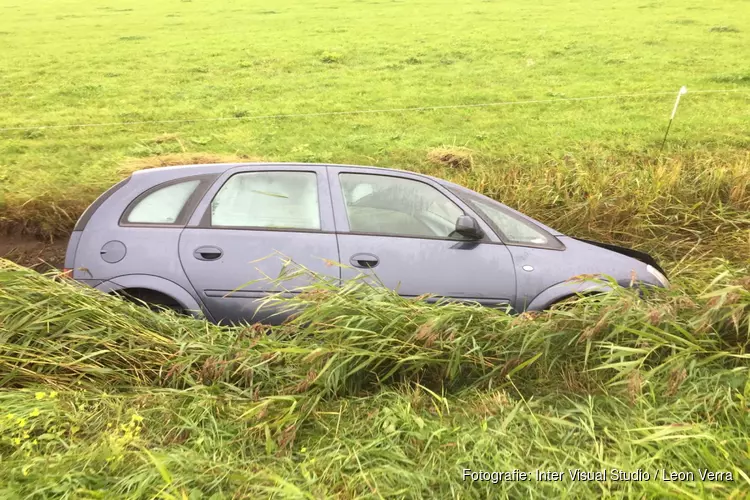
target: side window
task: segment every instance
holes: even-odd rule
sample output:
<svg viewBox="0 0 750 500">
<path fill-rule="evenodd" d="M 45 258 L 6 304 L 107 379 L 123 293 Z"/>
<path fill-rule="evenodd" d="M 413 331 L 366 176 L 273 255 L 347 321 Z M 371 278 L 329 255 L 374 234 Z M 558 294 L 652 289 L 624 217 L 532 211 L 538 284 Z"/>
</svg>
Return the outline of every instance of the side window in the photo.
<svg viewBox="0 0 750 500">
<path fill-rule="evenodd" d="M 141 199 L 130 209 L 124 222 L 140 224 L 172 224 L 176 223 L 179 215 L 191 195 L 199 184 L 201 180 L 192 180 L 169 185 L 150 193 Z"/>
<path fill-rule="evenodd" d="M 545 245 L 557 246 L 553 240 L 544 232 L 528 223 L 513 216 L 504 210 L 501 205 L 493 201 L 484 199 L 474 195 L 470 195 L 462 192 L 464 200 L 476 210 L 489 219 L 494 227 L 501 232 L 505 239 L 511 242 L 522 244 Z"/>
<path fill-rule="evenodd" d="M 388 234 L 420 237 L 461 238 L 454 233 L 457 218 L 465 214 L 457 205 L 436 189 L 422 182 L 403 178 L 381 175 L 341 173 L 340 179 L 350 230 L 354 232 Z"/>
<path fill-rule="evenodd" d="M 221 188 L 211 203 L 211 226 L 304 229 L 319 230 L 321 226 L 318 196 L 317 177 L 314 172 L 250 172 L 233 175 Z"/>
</svg>

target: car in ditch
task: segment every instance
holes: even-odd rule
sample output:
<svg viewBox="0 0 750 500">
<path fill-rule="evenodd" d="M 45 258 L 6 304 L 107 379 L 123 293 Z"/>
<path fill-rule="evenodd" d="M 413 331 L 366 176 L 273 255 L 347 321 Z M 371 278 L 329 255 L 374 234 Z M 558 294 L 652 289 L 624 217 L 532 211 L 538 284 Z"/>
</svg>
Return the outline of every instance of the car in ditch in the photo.
<svg viewBox="0 0 750 500">
<path fill-rule="evenodd" d="M 451 182 L 418 173 L 384 168 L 340 165 L 275 163 L 178 165 L 136 172 L 102 194 L 80 217 L 69 240 L 65 261 L 66 275 L 106 293 L 118 293 L 147 303 L 197 315 L 217 323 L 262 322 L 276 324 L 286 317 L 273 308 L 259 307 L 264 298 L 281 290 L 279 282 L 269 279 L 280 275 L 285 259 L 268 257 L 279 254 L 319 275 L 341 281 L 374 273 L 377 282 L 409 298 L 430 294 L 434 298 L 472 302 L 516 311 L 542 310 L 572 296 L 609 290 L 611 286 L 598 280 L 570 278 L 597 275 L 610 277 L 612 285 L 669 287 L 666 275 L 653 258 L 642 252 L 567 236 L 499 202 Z M 310 280 L 296 275 L 282 287 L 292 294 Z"/>
</svg>

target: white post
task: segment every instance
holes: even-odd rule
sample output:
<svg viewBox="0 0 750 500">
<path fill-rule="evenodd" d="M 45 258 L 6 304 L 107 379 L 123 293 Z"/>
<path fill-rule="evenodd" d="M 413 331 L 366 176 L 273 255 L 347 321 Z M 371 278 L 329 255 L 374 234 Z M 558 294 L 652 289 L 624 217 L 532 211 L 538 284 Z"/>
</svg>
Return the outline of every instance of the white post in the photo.
<svg viewBox="0 0 750 500">
<path fill-rule="evenodd" d="M 682 95 L 686 94 L 688 90 L 686 86 L 682 86 L 679 91 L 677 96 L 665 134 L 660 150 L 663 150 L 673 119 L 674 120 L 680 101 Z"/>
</svg>

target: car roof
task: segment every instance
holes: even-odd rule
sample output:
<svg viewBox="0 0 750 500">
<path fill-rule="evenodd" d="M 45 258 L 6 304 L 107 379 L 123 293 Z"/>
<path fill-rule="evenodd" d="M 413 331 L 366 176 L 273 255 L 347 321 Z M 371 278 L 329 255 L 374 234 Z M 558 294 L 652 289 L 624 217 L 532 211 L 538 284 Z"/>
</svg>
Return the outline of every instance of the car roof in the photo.
<svg viewBox="0 0 750 500">
<path fill-rule="evenodd" d="M 443 179 L 420 173 L 406 170 L 382 167 L 342 164 L 334 164 L 287 162 L 244 162 L 240 163 L 194 164 L 160 167 L 149 169 L 139 170 L 133 173 L 133 176 L 142 177 L 148 177 L 153 176 L 161 178 L 177 179 L 183 176 L 190 175 L 201 175 L 220 174 L 232 168 L 247 166 L 279 168 L 320 167 L 342 167 L 356 169 L 375 169 L 387 172 L 407 173 L 412 175 L 416 175 L 434 180 L 442 184 L 452 184 Z"/>
</svg>

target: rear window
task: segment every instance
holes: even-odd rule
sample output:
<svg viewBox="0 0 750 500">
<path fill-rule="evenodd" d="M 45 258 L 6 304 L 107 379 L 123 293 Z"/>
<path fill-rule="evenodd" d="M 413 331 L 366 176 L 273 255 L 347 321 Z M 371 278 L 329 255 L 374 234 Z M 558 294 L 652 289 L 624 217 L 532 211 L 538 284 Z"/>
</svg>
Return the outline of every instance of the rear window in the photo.
<svg viewBox="0 0 750 500">
<path fill-rule="evenodd" d="M 148 191 L 139 197 L 126 211 L 123 218 L 123 222 L 131 224 L 177 224 L 187 201 L 194 192 L 200 183 L 199 179 L 174 183 Z"/>
</svg>

